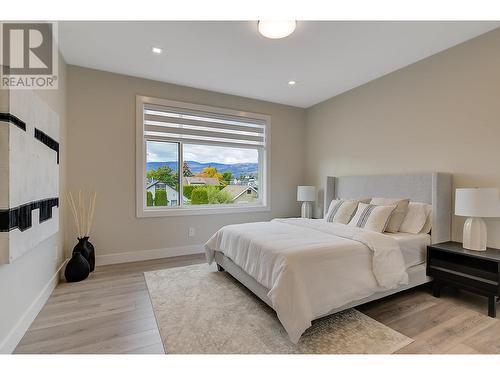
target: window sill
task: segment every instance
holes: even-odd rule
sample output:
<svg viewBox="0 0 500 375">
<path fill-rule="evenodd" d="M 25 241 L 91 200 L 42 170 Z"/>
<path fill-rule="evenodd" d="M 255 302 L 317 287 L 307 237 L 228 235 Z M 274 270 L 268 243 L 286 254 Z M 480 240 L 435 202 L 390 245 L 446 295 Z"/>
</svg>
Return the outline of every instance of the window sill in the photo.
<svg viewBox="0 0 500 375">
<path fill-rule="evenodd" d="M 170 208 L 148 209 L 141 209 L 137 211 L 137 218 L 156 217 L 182 216 L 201 215 L 228 214 L 258 212 L 266 212 L 270 211 L 270 206 L 259 205 L 255 206 L 249 205 L 248 206 L 244 206 L 207 207 L 184 207 Z"/>
</svg>

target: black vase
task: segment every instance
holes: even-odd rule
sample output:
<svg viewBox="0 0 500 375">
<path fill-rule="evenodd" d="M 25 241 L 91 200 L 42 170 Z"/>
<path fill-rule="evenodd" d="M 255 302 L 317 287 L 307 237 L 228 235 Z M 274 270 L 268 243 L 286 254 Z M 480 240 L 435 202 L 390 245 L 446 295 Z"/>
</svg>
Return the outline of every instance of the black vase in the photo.
<svg viewBox="0 0 500 375">
<path fill-rule="evenodd" d="M 88 263 L 90 268 L 90 272 L 93 272 L 95 268 L 95 251 L 94 247 L 89 241 L 89 237 L 81 237 L 83 238 L 78 238 L 78 244 L 74 247 L 73 252 L 73 253 L 78 252 L 86 259 Z"/>
<path fill-rule="evenodd" d="M 87 238 L 87 243 L 89 250 L 89 258 L 88 260 L 90 268 L 90 272 L 93 272 L 95 268 L 95 249 L 93 244 L 89 241 L 89 237 L 85 237 Z"/>
<path fill-rule="evenodd" d="M 69 261 L 66 266 L 65 273 L 65 277 L 68 282 L 76 282 L 81 281 L 87 278 L 90 272 L 89 262 L 84 258 L 80 252 L 73 252 L 72 258 Z"/>
</svg>

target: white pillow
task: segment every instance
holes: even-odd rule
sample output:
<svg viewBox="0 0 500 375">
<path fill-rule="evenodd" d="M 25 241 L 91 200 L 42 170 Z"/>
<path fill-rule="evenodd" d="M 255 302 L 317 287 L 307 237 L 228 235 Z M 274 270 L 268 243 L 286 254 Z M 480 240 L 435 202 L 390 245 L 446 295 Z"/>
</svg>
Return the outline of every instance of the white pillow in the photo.
<svg viewBox="0 0 500 375">
<path fill-rule="evenodd" d="M 356 213 L 350 221 L 348 225 L 350 226 L 354 226 L 382 233 L 386 228 L 392 213 L 396 208 L 396 206 L 380 206 L 369 204 L 359 203 Z"/>
<path fill-rule="evenodd" d="M 332 200 L 325 218 L 326 222 L 334 222 L 343 224 L 347 224 L 356 210 L 359 201 L 353 200 Z"/>
<path fill-rule="evenodd" d="M 430 205 L 426 205 L 427 216 L 426 221 L 423 227 L 420 232 L 420 233 L 424 233 L 426 234 L 430 233 L 430 232 L 432 228 L 432 206 Z"/>
<path fill-rule="evenodd" d="M 394 206 L 395 204 L 396 208 L 391 215 L 389 222 L 385 231 L 392 233 L 397 233 L 408 211 L 409 199 L 405 199 L 381 198 L 372 198 L 370 203 L 375 205 Z"/>
<path fill-rule="evenodd" d="M 420 233 L 424 227 L 424 226 L 432 208 L 432 206 L 428 204 L 416 202 L 410 202 L 408 208 L 408 212 L 401 225 L 398 231 L 402 232 L 416 234 Z"/>
</svg>

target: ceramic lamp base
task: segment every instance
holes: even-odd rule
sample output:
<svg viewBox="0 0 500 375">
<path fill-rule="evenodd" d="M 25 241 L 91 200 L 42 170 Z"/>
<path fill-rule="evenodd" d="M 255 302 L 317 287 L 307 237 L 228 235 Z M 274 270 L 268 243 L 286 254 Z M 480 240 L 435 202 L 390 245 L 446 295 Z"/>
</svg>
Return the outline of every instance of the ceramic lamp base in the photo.
<svg viewBox="0 0 500 375">
<path fill-rule="evenodd" d="M 464 224 L 463 237 L 463 247 L 467 249 L 479 251 L 486 251 L 487 233 L 486 224 L 482 218 L 475 217 L 473 218 L 468 218 Z"/>
<path fill-rule="evenodd" d="M 312 203 L 307 201 L 306 201 L 302 203 L 301 213 L 301 217 L 304 218 L 309 218 L 309 220 L 312 216 Z"/>
</svg>

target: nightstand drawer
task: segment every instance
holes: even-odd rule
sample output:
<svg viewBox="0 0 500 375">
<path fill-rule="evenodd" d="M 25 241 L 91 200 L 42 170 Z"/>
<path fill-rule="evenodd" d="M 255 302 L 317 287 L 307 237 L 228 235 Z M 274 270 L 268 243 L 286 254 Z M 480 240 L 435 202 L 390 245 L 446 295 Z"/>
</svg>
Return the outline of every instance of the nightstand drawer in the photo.
<svg viewBox="0 0 500 375">
<path fill-rule="evenodd" d="M 487 260 L 470 258 L 455 254 L 445 253 L 432 249 L 430 250 L 429 265 L 432 267 L 444 268 L 453 271 L 466 274 L 491 281 L 498 281 L 498 264 Z"/>
<path fill-rule="evenodd" d="M 498 282 L 488 280 L 455 271 L 434 266 L 430 266 L 427 275 L 442 280 L 447 281 L 452 284 L 462 288 L 469 289 L 485 295 L 494 294 L 498 293 Z"/>
<path fill-rule="evenodd" d="M 464 284 L 470 288 L 487 294 L 499 292 L 499 284 L 498 263 L 483 259 L 478 259 L 442 251 L 436 249 L 430 248 L 428 252 L 428 256 L 427 275 L 436 278 L 448 281 L 454 284 L 458 284 L 463 287 Z"/>
</svg>

